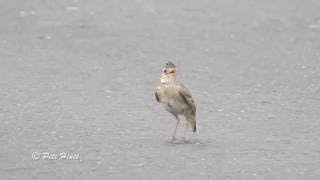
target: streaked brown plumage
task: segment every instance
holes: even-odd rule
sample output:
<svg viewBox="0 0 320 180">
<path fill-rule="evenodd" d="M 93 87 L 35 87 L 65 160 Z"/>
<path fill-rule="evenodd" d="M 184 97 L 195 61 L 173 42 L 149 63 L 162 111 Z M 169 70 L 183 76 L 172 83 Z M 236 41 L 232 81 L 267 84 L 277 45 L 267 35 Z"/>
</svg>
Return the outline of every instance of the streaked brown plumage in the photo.
<svg viewBox="0 0 320 180">
<path fill-rule="evenodd" d="M 174 64 L 168 61 L 163 69 L 163 72 L 160 79 L 160 83 L 156 89 L 155 94 L 156 100 L 160 103 L 164 105 L 165 109 L 173 115 L 177 119 L 177 123 L 172 138 L 174 141 L 177 128 L 180 121 L 179 116 L 180 115 L 184 116 L 187 122 L 187 125 L 191 125 L 192 131 L 196 132 L 197 127 L 196 126 L 196 118 L 195 120 L 196 112 L 196 107 L 194 101 L 190 92 L 183 84 L 176 81 L 176 68 Z"/>
</svg>

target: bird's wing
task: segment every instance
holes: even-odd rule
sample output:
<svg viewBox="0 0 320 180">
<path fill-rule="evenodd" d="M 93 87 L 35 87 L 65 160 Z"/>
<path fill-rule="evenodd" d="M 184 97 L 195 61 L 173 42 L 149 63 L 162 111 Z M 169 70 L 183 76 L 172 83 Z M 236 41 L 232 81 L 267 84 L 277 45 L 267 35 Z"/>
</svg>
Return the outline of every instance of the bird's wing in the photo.
<svg viewBox="0 0 320 180">
<path fill-rule="evenodd" d="M 183 84 L 179 83 L 180 87 L 179 92 L 179 94 L 185 102 L 190 108 L 194 115 L 195 115 L 196 111 L 196 107 L 194 101 L 190 92 Z"/>
<path fill-rule="evenodd" d="M 160 86 L 158 86 L 155 92 L 155 97 L 158 103 L 159 101 L 160 103 L 160 99 L 158 95 L 158 91 L 160 88 Z"/>
</svg>

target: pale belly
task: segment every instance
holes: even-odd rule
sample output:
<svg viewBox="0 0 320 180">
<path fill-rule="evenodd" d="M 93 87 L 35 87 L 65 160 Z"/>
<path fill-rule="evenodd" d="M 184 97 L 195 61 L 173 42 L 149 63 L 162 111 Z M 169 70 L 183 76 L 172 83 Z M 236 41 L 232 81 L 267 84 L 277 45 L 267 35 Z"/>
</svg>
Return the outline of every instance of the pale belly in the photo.
<svg viewBox="0 0 320 180">
<path fill-rule="evenodd" d="M 166 110 L 176 115 L 183 114 L 184 114 L 185 111 L 187 107 L 185 103 L 180 103 L 182 102 L 172 99 L 164 99 L 162 102 L 163 105 Z"/>
</svg>

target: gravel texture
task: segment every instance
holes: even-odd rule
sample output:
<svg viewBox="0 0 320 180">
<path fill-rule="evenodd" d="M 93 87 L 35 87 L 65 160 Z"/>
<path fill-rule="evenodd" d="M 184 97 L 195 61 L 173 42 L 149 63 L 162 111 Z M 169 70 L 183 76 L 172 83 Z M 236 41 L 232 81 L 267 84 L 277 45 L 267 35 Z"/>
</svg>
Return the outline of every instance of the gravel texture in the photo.
<svg viewBox="0 0 320 180">
<path fill-rule="evenodd" d="M 279 0 L 211 0 L 121 0 L 92 0 L 31 0 L 25 1 L 11 0 L 0 3 L 0 179 L 120 179 L 137 180 L 150 179 L 249 180 L 253 179 L 284 180 L 316 180 L 320 179 L 320 5 L 318 0 L 293 1 Z M 178 66 L 178 79 L 186 85 L 193 94 L 197 107 L 198 133 L 188 133 L 189 144 L 172 144 L 168 142 L 175 124 L 174 118 L 155 102 L 154 91 L 158 83 L 163 64 L 169 60 Z M 62 159 L 61 153 L 67 153 L 70 159 Z"/>
</svg>

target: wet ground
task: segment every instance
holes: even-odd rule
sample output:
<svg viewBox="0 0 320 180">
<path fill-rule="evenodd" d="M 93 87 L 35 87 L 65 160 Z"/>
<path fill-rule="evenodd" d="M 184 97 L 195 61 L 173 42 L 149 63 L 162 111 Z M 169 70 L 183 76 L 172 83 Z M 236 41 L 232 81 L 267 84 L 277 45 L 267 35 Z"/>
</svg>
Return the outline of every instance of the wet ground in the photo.
<svg viewBox="0 0 320 180">
<path fill-rule="evenodd" d="M 253 1 L 217 0 L 213 1 L 129 0 L 123 1 L 37 0 L 23 1 L 14 0 L 0 2 L 0 161 L 0 179 L 163 179 L 246 180 L 250 179 L 307 180 L 320 179 L 320 36 L 320 2 L 316 0 L 297 1 L 273 0 Z M 155 102 L 154 93 L 163 64 L 169 60 L 178 65 L 178 78 L 192 91 L 197 107 L 198 134 L 188 134 L 191 144 L 172 144 L 168 142 L 175 124 L 174 118 Z"/>
</svg>

